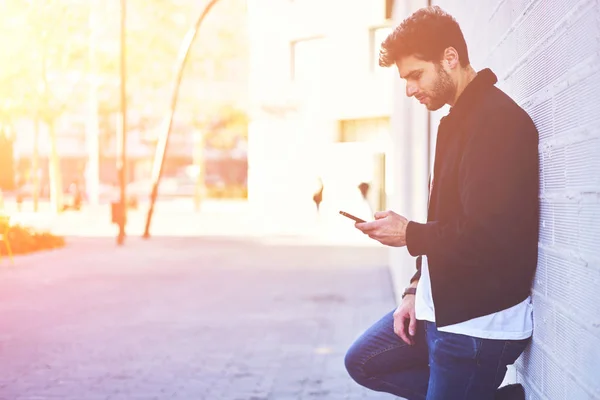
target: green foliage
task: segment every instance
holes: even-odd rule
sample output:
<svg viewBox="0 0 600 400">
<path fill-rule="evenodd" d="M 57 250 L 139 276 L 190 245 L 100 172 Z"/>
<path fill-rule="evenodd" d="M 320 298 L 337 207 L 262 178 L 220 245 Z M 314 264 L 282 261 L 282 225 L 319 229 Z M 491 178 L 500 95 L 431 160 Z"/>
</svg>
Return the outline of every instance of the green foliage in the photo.
<svg viewBox="0 0 600 400">
<path fill-rule="evenodd" d="M 214 119 L 204 127 L 206 133 L 205 140 L 206 144 L 214 148 L 225 149 L 229 149 L 233 148 L 238 140 L 247 141 L 248 129 L 248 117 L 243 111 L 232 107 L 223 107 L 218 113 Z"/>
<path fill-rule="evenodd" d="M 76 104 L 82 100 L 81 95 L 78 99 L 76 94 L 84 94 L 77 90 L 82 80 L 86 62 L 85 44 L 87 31 L 81 22 L 86 20 L 86 11 L 81 7 L 70 7 L 68 3 L 54 0 L 8 0 L 0 4 L 0 35 L 3 39 L 3 50 L 0 57 L 0 62 L 3 66 L 0 70 L 0 104 L 4 105 L 4 112 L 12 117 L 33 117 L 39 111 L 43 120 L 51 120 L 64 111 L 68 104 Z"/>
<path fill-rule="evenodd" d="M 84 113 L 90 72 L 94 71 L 99 85 L 100 101 L 110 105 L 108 112 L 117 112 L 119 103 L 120 39 L 120 13 L 118 1 L 85 0 L 5 0 L 0 3 L 0 35 L 3 39 L 0 55 L 0 118 L 34 118 L 38 112 L 45 121 L 52 121 L 64 113 Z M 183 39 L 206 3 L 202 1 L 127 0 L 127 90 L 129 94 L 129 111 L 148 117 L 163 116 L 167 109 L 178 54 Z M 231 99 L 217 100 L 206 95 L 198 97 L 198 82 L 233 81 L 242 79 L 246 68 L 234 67 L 246 61 L 245 22 L 245 0 L 222 0 L 213 9 L 201 28 L 187 64 L 179 104 L 193 114 L 215 108 L 215 103 L 227 104 Z M 90 69 L 90 47 L 94 43 L 94 69 Z"/>
</svg>

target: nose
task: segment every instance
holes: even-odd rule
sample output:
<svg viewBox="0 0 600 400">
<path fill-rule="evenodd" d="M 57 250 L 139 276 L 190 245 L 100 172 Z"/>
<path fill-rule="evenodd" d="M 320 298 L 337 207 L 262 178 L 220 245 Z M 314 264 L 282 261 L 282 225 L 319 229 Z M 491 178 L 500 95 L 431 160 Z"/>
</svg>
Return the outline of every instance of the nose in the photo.
<svg viewBox="0 0 600 400">
<path fill-rule="evenodd" d="M 418 91 L 415 85 L 409 84 L 407 84 L 406 89 L 406 93 L 407 97 L 411 97 L 415 95 Z"/>
</svg>

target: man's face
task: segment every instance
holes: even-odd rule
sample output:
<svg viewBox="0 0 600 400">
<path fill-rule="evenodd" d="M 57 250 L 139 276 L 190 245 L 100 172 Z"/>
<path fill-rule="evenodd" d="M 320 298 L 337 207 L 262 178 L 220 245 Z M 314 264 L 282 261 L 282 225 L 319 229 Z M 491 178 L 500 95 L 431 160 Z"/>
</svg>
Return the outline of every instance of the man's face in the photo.
<svg viewBox="0 0 600 400">
<path fill-rule="evenodd" d="M 437 110 L 452 100 L 456 92 L 456 87 L 449 73 L 444 69 L 440 63 L 421 60 L 412 55 L 401 58 L 396 64 L 401 78 L 406 80 L 406 93 L 408 97 L 414 96 L 420 103 L 425 105 L 429 111 L 433 111 Z"/>
</svg>

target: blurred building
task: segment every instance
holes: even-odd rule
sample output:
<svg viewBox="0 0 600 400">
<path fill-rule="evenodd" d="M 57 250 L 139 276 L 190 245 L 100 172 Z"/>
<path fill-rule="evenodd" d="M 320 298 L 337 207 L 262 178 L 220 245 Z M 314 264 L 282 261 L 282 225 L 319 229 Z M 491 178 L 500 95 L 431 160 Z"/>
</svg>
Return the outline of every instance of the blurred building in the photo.
<svg viewBox="0 0 600 400">
<path fill-rule="evenodd" d="M 569 1 L 559 0 L 538 1 L 456 0 L 432 1 L 456 17 L 465 35 L 474 70 L 490 67 L 498 76 L 498 85 L 530 114 L 540 133 L 541 184 L 540 188 L 541 212 L 538 268 L 533 288 L 534 326 L 533 342 L 508 375 L 507 380 L 517 380 L 525 385 L 528 399 L 558 400 L 563 399 L 575 400 L 600 399 L 599 375 L 600 367 L 600 225 L 600 133 L 598 129 L 600 100 L 600 59 L 598 43 L 600 36 L 600 4 L 592 0 Z M 394 104 L 392 117 L 393 141 L 390 157 L 394 177 L 388 190 L 391 208 L 421 223 L 426 219 L 428 175 L 432 165 L 437 127 L 441 117 L 449 111 L 447 107 L 430 114 L 413 99 L 406 99 L 403 82 L 394 77 Z M 415 268 L 414 259 L 403 249 L 391 249 L 391 271 L 396 277 L 397 292 L 406 285 Z M 424 0 L 396 0 L 393 23 L 398 24 L 408 15 L 427 4 Z"/>
<path fill-rule="evenodd" d="M 392 93 L 391 78 L 394 71 L 378 68 L 379 43 L 390 33 L 391 20 L 386 0 L 324 1 L 312 0 L 292 1 L 270 0 L 248 0 L 250 56 L 250 93 L 251 121 L 249 129 L 249 199 L 266 225 L 275 231 L 292 231 L 307 221 L 312 221 L 315 208 L 312 198 L 320 178 L 324 185 L 322 210 L 327 214 L 343 210 L 368 218 L 371 211 L 364 207 L 358 187 L 361 182 L 370 184 L 369 201 L 373 209 L 386 208 L 386 156 L 390 143 L 390 118 Z"/>
<path fill-rule="evenodd" d="M 95 53 L 96 69 L 79 69 L 79 65 L 52 72 L 51 92 L 64 106 L 64 110 L 56 120 L 54 126 L 61 167 L 63 187 L 76 180 L 82 183 L 85 179 L 91 150 L 89 123 L 92 109 L 99 111 L 94 117 L 98 123 L 99 178 L 102 183 L 115 185 L 118 181 L 117 166 L 118 131 L 120 122 L 119 31 L 119 2 L 102 2 L 98 0 L 70 3 L 66 0 L 62 6 L 78 7 L 86 19 L 79 22 L 73 35 L 78 37 L 81 53 Z M 128 48 L 127 114 L 128 130 L 127 134 L 128 180 L 149 180 L 158 134 L 162 131 L 164 119 L 169 110 L 179 52 L 185 36 L 207 3 L 190 0 L 179 0 L 173 3 L 136 1 L 130 1 L 127 24 L 128 41 L 135 43 Z M 248 77 L 246 35 L 246 0 L 228 0 L 217 3 L 205 19 L 193 45 L 179 89 L 178 101 L 165 166 L 165 174 L 172 174 L 192 164 L 198 143 L 200 126 L 206 126 L 211 119 L 218 119 L 219 109 L 227 107 L 245 112 L 247 105 Z M 29 173 L 36 141 L 43 192 L 48 183 L 48 160 L 50 152 L 49 127 L 41 123 L 37 134 L 34 120 L 22 119 L 15 122 L 15 129 L 18 133 L 14 147 L 21 171 Z M 98 85 L 93 99 L 90 92 L 91 81 Z M 88 13 L 95 14 L 87 22 Z M 167 30 L 169 37 L 160 37 Z M 153 29 L 147 29 L 154 22 Z"/>
</svg>

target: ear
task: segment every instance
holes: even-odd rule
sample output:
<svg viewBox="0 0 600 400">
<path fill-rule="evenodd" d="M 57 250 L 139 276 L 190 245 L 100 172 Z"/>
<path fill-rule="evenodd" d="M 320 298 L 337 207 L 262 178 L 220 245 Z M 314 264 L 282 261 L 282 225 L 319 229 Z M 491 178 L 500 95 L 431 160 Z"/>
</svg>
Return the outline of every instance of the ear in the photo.
<svg viewBox="0 0 600 400">
<path fill-rule="evenodd" d="M 455 69 L 460 65 L 458 53 L 454 47 L 449 47 L 444 50 L 444 51 L 442 59 L 443 65 L 444 63 L 446 67 L 451 70 Z"/>
</svg>

